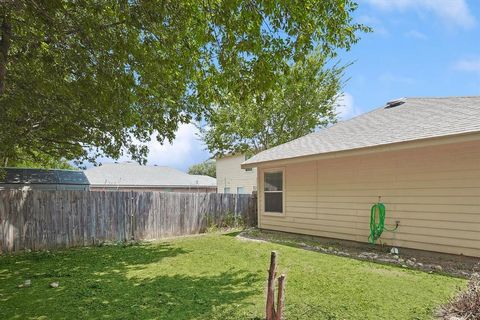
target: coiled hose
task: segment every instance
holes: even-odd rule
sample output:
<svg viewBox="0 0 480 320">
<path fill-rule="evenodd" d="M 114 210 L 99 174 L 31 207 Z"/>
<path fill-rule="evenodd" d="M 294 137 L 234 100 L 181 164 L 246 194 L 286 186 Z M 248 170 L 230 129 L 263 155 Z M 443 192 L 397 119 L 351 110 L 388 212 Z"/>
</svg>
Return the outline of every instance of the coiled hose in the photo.
<svg viewBox="0 0 480 320">
<path fill-rule="evenodd" d="M 371 207 L 370 226 L 370 235 L 368 240 L 371 244 L 375 244 L 375 241 L 379 239 L 382 234 L 384 230 L 392 232 L 398 228 L 398 221 L 394 229 L 390 230 L 385 227 L 385 223 L 386 209 L 384 204 L 379 202 L 375 204 Z M 377 214 L 376 214 L 378 210 L 378 223 L 376 218 Z"/>
</svg>

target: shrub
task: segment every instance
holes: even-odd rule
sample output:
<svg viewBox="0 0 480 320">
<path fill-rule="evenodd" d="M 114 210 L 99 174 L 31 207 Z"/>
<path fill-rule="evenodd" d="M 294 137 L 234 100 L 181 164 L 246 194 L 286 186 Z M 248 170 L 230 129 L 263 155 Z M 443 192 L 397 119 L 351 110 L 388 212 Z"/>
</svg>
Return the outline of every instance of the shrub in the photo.
<svg viewBox="0 0 480 320">
<path fill-rule="evenodd" d="M 242 228 L 245 226 L 245 222 L 243 218 L 241 216 L 235 215 L 235 214 L 231 212 L 227 212 L 227 213 L 223 221 L 223 226 L 226 228 Z"/>
<path fill-rule="evenodd" d="M 206 232 L 217 232 L 218 230 L 225 229 L 240 228 L 244 228 L 246 224 L 244 218 L 231 212 L 227 212 L 225 216 L 221 220 L 218 224 L 215 220 L 214 215 L 210 214 L 206 216 Z"/>
<path fill-rule="evenodd" d="M 215 219 L 213 215 L 212 214 L 208 214 L 206 217 L 206 227 L 205 232 L 210 233 L 219 231 L 218 230 L 218 226 L 215 222 Z"/>
<path fill-rule="evenodd" d="M 449 320 L 451 319 L 474 320 L 480 320 L 480 274 L 474 274 L 471 279 L 466 290 L 458 294 L 454 299 L 440 309 L 439 315 L 441 319 Z"/>
</svg>

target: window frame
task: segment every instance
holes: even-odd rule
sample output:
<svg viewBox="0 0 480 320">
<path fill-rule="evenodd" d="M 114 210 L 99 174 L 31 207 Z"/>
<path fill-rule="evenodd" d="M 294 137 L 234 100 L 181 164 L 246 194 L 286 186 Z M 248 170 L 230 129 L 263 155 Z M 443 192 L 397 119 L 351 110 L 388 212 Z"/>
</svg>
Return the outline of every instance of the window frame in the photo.
<svg viewBox="0 0 480 320">
<path fill-rule="evenodd" d="M 285 216 L 285 211 L 286 188 L 285 167 L 278 167 L 274 168 L 270 168 L 262 170 L 261 190 L 262 194 L 262 200 L 263 204 L 261 210 L 262 208 L 262 214 L 265 215 L 275 216 L 277 217 L 281 216 Z M 266 203 L 265 198 L 265 193 L 282 193 L 282 212 L 276 212 L 266 211 L 265 206 Z M 265 191 L 265 174 L 272 173 L 277 173 L 279 172 L 283 173 L 282 174 L 282 191 Z"/>
</svg>

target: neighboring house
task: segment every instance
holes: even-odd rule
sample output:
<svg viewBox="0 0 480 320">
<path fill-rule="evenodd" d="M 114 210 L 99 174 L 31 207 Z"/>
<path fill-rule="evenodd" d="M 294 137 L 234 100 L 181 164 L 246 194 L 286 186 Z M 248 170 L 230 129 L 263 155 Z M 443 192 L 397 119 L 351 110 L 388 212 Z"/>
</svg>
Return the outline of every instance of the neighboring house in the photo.
<svg viewBox="0 0 480 320">
<path fill-rule="evenodd" d="M 229 155 L 216 159 L 216 172 L 218 193 L 250 194 L 256 190 L 257 182 L 256 168 L 250 168 L 242 169 L 241 164 L 248 158 L 242 154 L 240 155 Z"/>
<path fill-rule="evenodd" d="M 22 168 L 0 168 L 0 190 L 4 189 L 43 190 L 89 190 L 89 183 L 83 171 L 68 170 L 46 169 Z"/>
<path fill-rule="evenodd" d="M 260 228 L 357 241 L 366 242 L 369 235 L 370 207 L 375 203 L 382 202 L 386 205 L 386 226 L 392 228 L 398 220 L 399 226 L 396 232 L 384 232 L 381 238 L 382 243 L 389 245 L 472 256 L 480 256 L 480 97 L 454 97 L 450 98 L 410 98 L 390 102 L 386 106 L 262 152 L 244 162 L 242 168 L 258 168 L 259 189 L 258 200 Z"/>
<path fill-rule="evenodd" d="M 190 175 L 179 170 L 173 168 L 162 166 L 143 166 L 133 162 L 125 162 L 123 163 L 109 163 L 87 169 L 85 173 L 90 183 L 90 190 L 95 191 L 107 190 L 138 191 L 153 191 L 176 192 L 216 192 L 216 179 L 208 176 L 198 175 Z"/>
</svg>

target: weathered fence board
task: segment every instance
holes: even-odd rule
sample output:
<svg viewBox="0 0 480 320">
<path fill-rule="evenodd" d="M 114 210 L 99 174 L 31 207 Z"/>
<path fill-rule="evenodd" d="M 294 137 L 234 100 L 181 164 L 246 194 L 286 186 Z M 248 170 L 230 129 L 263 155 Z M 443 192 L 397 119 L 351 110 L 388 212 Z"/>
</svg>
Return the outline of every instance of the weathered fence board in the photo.
<svg viewBox="0 0 480 320">
<path fill-rule="evenodd" d="M 16 190 L 0 190 L 0 252 L 15 252 L 26 249 L 38 250 L 90 245 L 106 241 L 145 240 L 158 239 L 173 236 L 202 233 L 211 224 L 222 225 L 228 215 L 240 218 L 249 226 L 256 226 L 257 220 L 256 197 L 249 195 L 219 194 L 213 193 L 176 193 L 117 191 L 53 191 L 31 190 L 26 191 Z"/>
</svg>

